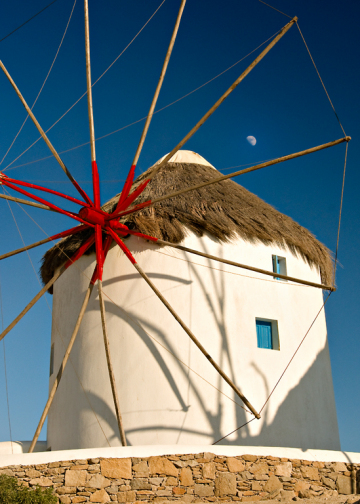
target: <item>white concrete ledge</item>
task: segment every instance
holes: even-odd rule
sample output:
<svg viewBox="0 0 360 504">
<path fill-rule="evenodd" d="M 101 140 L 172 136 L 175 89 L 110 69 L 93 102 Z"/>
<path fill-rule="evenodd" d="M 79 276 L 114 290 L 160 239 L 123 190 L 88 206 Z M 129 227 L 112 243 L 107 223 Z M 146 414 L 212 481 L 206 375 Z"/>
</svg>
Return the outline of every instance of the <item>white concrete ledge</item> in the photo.
<svg viewBox="0 0 360 504">
<path fill-rule="evenodd" d="M 54 451 L 38 452 L 29 454 L 25 453 L 3 454 L 5 452 L 1 448 L 6 443 L 0 443 L 0 467 L 4 467 L 12 465 L 28 465 L 41 464 L 58 461 L 93 458 L 117 458 L 136 457 L 140 458 L 145 457 L 154 456 L 211 452 L 217 455 L 228 456 L 240 456 L 246 454 L 265 456 L 285 457 L 291 459 L 301 459 L 311 461 L 357 463 L 360 463 L 360 453 L 324 450 L 304 450 L 297 448 L 245 446 L 199 445 L 173 445 L 113 447 L 107 448 L 96 448 L 73 450 Z M 26 446 L 28 442 L 22 442 L 22 446 Z"/>
</svg>

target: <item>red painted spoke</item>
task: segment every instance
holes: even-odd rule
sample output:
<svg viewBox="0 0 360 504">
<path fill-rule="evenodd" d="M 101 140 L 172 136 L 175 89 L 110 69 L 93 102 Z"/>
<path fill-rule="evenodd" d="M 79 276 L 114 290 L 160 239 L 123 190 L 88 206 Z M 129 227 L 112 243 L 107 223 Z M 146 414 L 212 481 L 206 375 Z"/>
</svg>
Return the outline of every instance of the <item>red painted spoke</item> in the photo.
<svg viewBox="0 0 360 504">
<path fill-rule="evenodd" d="M 128 210 L 120 212 L 120 213 L 115 216 L 119 218 L 121 217 L 135 212 L 143 208 L 145 208 L 151 205 L 152 204 L 152 200 L 149 200 L 145 202 L 137 205 L 136 205 Z"/>
<path fill-rule="evenodd" d="M 125 245 L 115 232 L 112 229 L 108 228 L 107 230 L 114 240 L 125 254 L 131 262 L 133 264 L 137 263 L 136 262 L 135 258 L 133 256 L 130 251 Z"/>
<path fill-rule="evenodd" d="M 95 235 L 93 233 L 82 245 L 71 257 L 65 264 L 65 269 L 69 268 L 72 264 L 80 258 L 89 248 L 94 243 L 95 239 Z"/>
<path fill-rule="evenodd" d="M 107 236 L 104 241 L 103 247 L 104 257 L 104 263 L 106 258 L 112 242 L 113 240 L 114 239 L 110 236 Z M 91 282 L 94 285 L 99 278 L 99 268 L 97 263 Z"/>
<path fill-rule="evenodd" d="M 95 239 L 96 255 L 96 259 L 98 267 L 98 276 L 100 280 L 102 280 L 103 266 L 104 258 L 102 242 L 102 227 L 100 224 L 96 224 L 95 229 Z"/>
<path fill-rule="evenodd" d="M 135 170 L 136 166 L 132 165 L 129 172 L 125 183 L 122 191 L 116 208 L 114 212 L 112 213 L 117 213 L 120 209 L 122 205 L 125 201 L 129 193 L 130 192 L 134 177 Z"/>
<path fill-rule="evenodd" d="M 121 234 L 125 236 L 129 234 L 132 235 L 151 241 L 156 242 L 158 241 L 158 238 L 153 237 L 145 234 L 128 229 L 119 229 L 115 227 L 116 232 Z"/>
<path fill-rule="evenodd" d="M 84 224 L 92 226 L 90 224 L 79 217 L 75 214 L 62 209 L 51 203 L 47 202 L 47 201 L 32 194 L 10 183 L 5 179 L 1 177 L 1 183 L 14 190 L 29 197 L 34 200 L 46 205 L 55 211 L 59 213 L 61 213 L 78 221 Z"/>
<path fill-rule="evenodd" d="M 16 185 L 19 185 L 46 192 L 50 193 L 68 200 L 73 202 L 81 206 L 90 206 L 82 201 L 62 193 L 40 186 L 30 183 L 25 182 L 15 179 L 10 178 L 5 175 L 2 175 L 10 182 Z"/>
<path fill-rule="evenodd" d="M 94 202 L 95 208 L 100 209 L 100 190 L 99 175 L 96 161 L 92 161 L 92 170 L 93 186 Z"/>
<path fill-rule="evenodd" d="M 65 231 L 59 233 L 55 235 L 48 237 L 49 241 L 54 240 L 61 238 L 63 238 L 67 236 L 72 235 L 90 228 L 90 226 L 84 225 L 80 225 L 82 226 L 77 226 L 73 228 L 71 228 Z"/>
<path fill-rule="evenodd" d="M 89 197 L 86 193 L 80 186 L 76 181 L 74 178 L 70 179 L 74 186 L 87 203 L 88 205 L 93 206 L 93 203 Z"/>
<path fill-rule="evenodd" d="M 130 204 L 143 192 L 147 185 L 150 181 L 150 179 L 149 179 L 140 184 L 139 187 L 135 190 L 134 190 L 132 194 L 126 198 L 124 202 L 120 205 L 118 205 L 117 209 L 110 215 L 113 217 L 123 210 L 124 210 L 129 207 Z"/>
</svg>

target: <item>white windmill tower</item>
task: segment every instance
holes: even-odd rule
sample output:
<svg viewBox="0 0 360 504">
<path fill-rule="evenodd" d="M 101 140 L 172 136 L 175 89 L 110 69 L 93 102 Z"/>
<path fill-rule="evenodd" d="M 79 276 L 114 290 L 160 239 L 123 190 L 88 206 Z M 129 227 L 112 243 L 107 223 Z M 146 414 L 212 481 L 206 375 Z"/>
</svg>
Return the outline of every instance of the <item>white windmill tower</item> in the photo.
<svg viewBox="0 0 360 504">
<path fill-rule="evenodd" d="M 4 65 L 0 65 L 59 164 L 77 189 L 83 201 L 1 175 L 1 184 L 34 199 L 33 205 L 68 215 L 77 221 L 78 226 L 41 242 L 68 237 L 48 253 L 43 270 L 45 287 L 1 335 L 2 339 L 48 289 L 55 289 L 50 394 L 31 446 L 32 451 L 49 410 L 48 444 L 51 449 L 77 448 L 130 442 L 139 444 L 208 443 L 232 429 L 242 419 L 258 418 L 271 383 L 294 352 L 300 336 L 305 330 L 298 313 L 307 313 L 321 298 L 321 289 L 332 290 L 328 252 L 311 234 L 227 178 L 349 141 L 348 137 L 222 177 L 199 155 L 179 150 L 296 21 L 292 19 L 174 149 L 133 184 L 134 173 L 155 107 L 185 5 L 182 1 L 157 88 L 130 172 L 120 197 L 101 208 L 92 112 L 88 8 L 85 0 L 85 15 L 88 99 L 94 196 L 90 198 L 74 179 L 41 128 Z M 313 328 L 314 338 L 305 342 L 306 359 L 298 363 L 287 382 L 282 382 L 276 399 L 272 398 L 265 417 L 248 430 L 251 444 L 273 444 L 291 446 L 287 432 L 291 423 L 293 445 L 335 449 L 339 446 L 329 358 L 326 343 L 325 317 L 321 313 Z M 28 192 L 23 186 L 42 190 L 71 200 L 81 206 L 78 213 L 71 213 Z M 304 411 L 297 401 L 306 396 L 306 413 L 319 416 L 310 434 L 302 425 Z M 239 268 L 252 271 L 253 279 L 238 275 Z M 76 377 L 66 365 L 71 351 Z M 188 259 L 188 252 L 199 256 L 198 265 Z M 309 373 L 315 375 L 316 385 L 307 382 Z M 186 333 L 197 346 L 183 342 Z M 84 403 L 80 388 L 86 390 L 88 404 Z M 93 412 L 102 425 L 94 424 Z M 217 268 L 213 261 L 226 265 Z M 36 246 L 39 242 L 14 253 Z"/>
</svg>

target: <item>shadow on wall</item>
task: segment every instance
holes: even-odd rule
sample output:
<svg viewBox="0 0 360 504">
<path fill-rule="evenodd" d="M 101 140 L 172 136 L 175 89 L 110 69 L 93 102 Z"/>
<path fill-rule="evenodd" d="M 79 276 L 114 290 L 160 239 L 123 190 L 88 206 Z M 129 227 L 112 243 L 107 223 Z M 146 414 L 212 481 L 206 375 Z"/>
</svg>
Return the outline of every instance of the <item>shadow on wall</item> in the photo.
<svg viewBox="0 0 360 504">
<path fill-rule="evenodd" d="M 324 370 L 328 369 L 329 355 L 327 344 L 318 354 L 314 362 L 307 372 L 295 387 L 289 391 L 285 399 L 278 409 L 271 423 L 268 417 L 266 406 L 262 413 L 263 423 L 260 433 L 255 436 L 251 435 L 249 427 L 246 426 L 238 431 L 236 439 L 229 441 L 225 439 L 219 444 L 234 445 L 273 446 L 294 447 L 304 449 L 317 449 L 340 450 L 340 442 L 336 418 L 329 415 L 329 410 L 334 411 L 336 405 L 327 403 L 332 400 L 332 377 L 330 371 L 328 376 L 324 377 Z M 243 410 L 237 407 L 237 422 L 240 426 L 247 421 Z M 312 399 L 311 404 L 307 402 L 307 396 L 319 398 L 315 405 Z M 257 368 L 258 373 L 262 375 L 267 390 L 266 379 Z M 287 380 L 285 374 L 282 380 Z"/>
<path fill-rule="evenodd" d="M 291 389 L 277 411 L 275 417 L 270 420 L 266 406 L 262 412 L 261 429 L 255 436 L 251 432 L 256 420 L 249 426 L 245 426 L 229 438 L 222 440 L 219 444 L 228 445 L 275 446 L 294 447 L 304 449 L 318 449 L 341 450 L 336 417 L 333 413 L 335 409 L 330 363 L 327 343 L 306 373 L 295 387 Z M 167 334 L 156 322 L 152 323 L 138 317 L 139 324 L 135 322 L 130 311 L 126 311 L 110 302 L 106 302 L 106 311 L 123 320 L 125 324 L 129 324 L 142 340 L 157 363 L 179 404 L 179 409 L 186 413 L 189 408 L 188 399 L 183 396 L 178 387 L 172 370 L 162 357 L 156 343 L 148 336 L 147 332 L 154 335 L 171 353 L 176 354 L 176 350 L 168 339 Z M 212 315 L 214 324 L 221 335 L 220 342 L 220 368 L 228 363 L 230 377 L 236 384 L 236 378 L 230 352 L 225 317 L 225 274 L 216 274 L 210 269 L 211 285 L 206 285 L 201 277 L 199 270 L 189 262 L 190 284 L 194 281 L 201 286 Z M 225 413 L 222 409 L 221 392 L 218 392 L 217 409 L 214 413 L 207 406 L 199 389 L 199 382 L 180 361 L 176 361 L 175 365 L 185 377 L 192 392 L 195 396 L 208 422 L 208 426 L 204 435 L 204 443 L 208 442 L 209 436 L 216 442 L 225 434 L 221 430 L 222 420 Z M 199 425 L 185 426 L 185 418 L 181 426 L 175 426 L 170 430 L 179 431 L 178 442 L 182 433 L 191 433 L 201 437 L 202 433 Z M 116 438 L 117 429 L 116 417 L 110 408 L 106 408 L 106 414 L 103 419 L 110 425 Z M 268 382 L 266 377 L 254 362 L 253 367 L 263 381 L 263 388 L 268 396 L 274 384 Z M 236 425 L 240 426 L 248 421 L 243 409 L 236 405 Z M 128 436 L 135 432 L 164 429 L 159 418 L 159 424 L 145 427 L 141 429 L 127 429 Z M 99 403 L 102 399 L 92 395 L 91 399 L 96 411 L 105 411 Z M 216 387 L 222 390 L 222 379 L 219 375 Z M 281 380 L 286 380 L 291 371 L 291 367 Z"/>
</svg>

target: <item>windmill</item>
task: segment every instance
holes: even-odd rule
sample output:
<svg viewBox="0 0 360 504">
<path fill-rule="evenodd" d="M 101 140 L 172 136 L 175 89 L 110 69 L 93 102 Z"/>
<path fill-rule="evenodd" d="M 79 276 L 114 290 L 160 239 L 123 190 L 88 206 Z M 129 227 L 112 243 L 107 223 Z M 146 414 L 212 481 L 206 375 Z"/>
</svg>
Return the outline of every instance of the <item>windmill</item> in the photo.
<svg viewBox="0 0 360 504">
<path fill-rule="evenodd" d="M 103 338 L 106 351 L 108 369 L 119 430 L 123 445 L 126 442 L 116 384 L 107 328 L 102 280 L 103 268 L 113 241 L 125 255 L 137 272 L 152 290 L 211 364 L 255 417 L 260 418 L 259 414 L 233 381 L 210 356 L 207 350 L 184 322 L 138 263 L 124 241 L 124 237 L 129 235 L 160 244 L 159 239 L 126 226 L 121 219 L 128 215 L 190 191 L 221 182 L 232 177 L 327 148 L 351 140 L 347 137 L 271 161 L 229 175 L 216 177 L 211 180 L 153 199 L 137 204 L 136 200 L 141 196 L 150 182 L 212 114 L 237 86 L 291 27 L 298 19 L 293 19 L 284 27 L 254 61 L 228 89 L 182 140 L 156 165 L 143 182 L 132 189 L 135 170 L 146 136 L 169 61 L 185 3 L 182 1 L 159 81 L 132 165 L 121 195 L 111 213 L 106 212 L 101 208 L 99 178 L 96 159 L 91 90 L 90 54 L 87 1 L 85 1 L 86 59 L 88 93 L 88 106 L 91 146 L 91 158 L 93 181 L 93 198 L 90 198 L 73 177 L 50 142 L 2 62 L 1 67 L 54 156 L 69 179 L 76 188 L 82 200 L 75 198 L 3 175 L 0 183 L 6 188 L 19 192 L 35 201 L 32 205 L 66 215 L 79 223 L 77 226 L 32 245 L 5 255 L 8 257 L 37 245 L 87 231 L 90 235 L 81 246 L 50 279 L 39 293 L 1 335 L 2 339 L 46 291 L 50 289 L 66 270 L 79 260 L 95 244 L 96 265 L 90 279 L 75 327 L 67 349 L 36 432 L 30 450 L 34 448 L 37 439 L 49 410 L 83 318 L 95 283 L 98 289 Z M 80 207 L 77 213 L 70 212 L 30 193 L 27 189 L 41 190 L 71 201 Z M 309 284 L 309 282 L 278 273 L 278 277 L 302 283 Z M 273 277 L 273 271 L 264 271 L 249 267 L 254 271 Z M 335 287 L 318 283 L 316 286 L 331 291 Z M 243 268 L 247 266 L 233 261 L 231 265 Z M 17 198 L 16 201 L 22 204 L 29 204 Z M 211 257 L 212 260 L 221 260 L 222 258 Z M 170 245 L 163 240 L 162 245 Z M 13 197 L 3 196 L 9 200 Z"/>
</svg>

